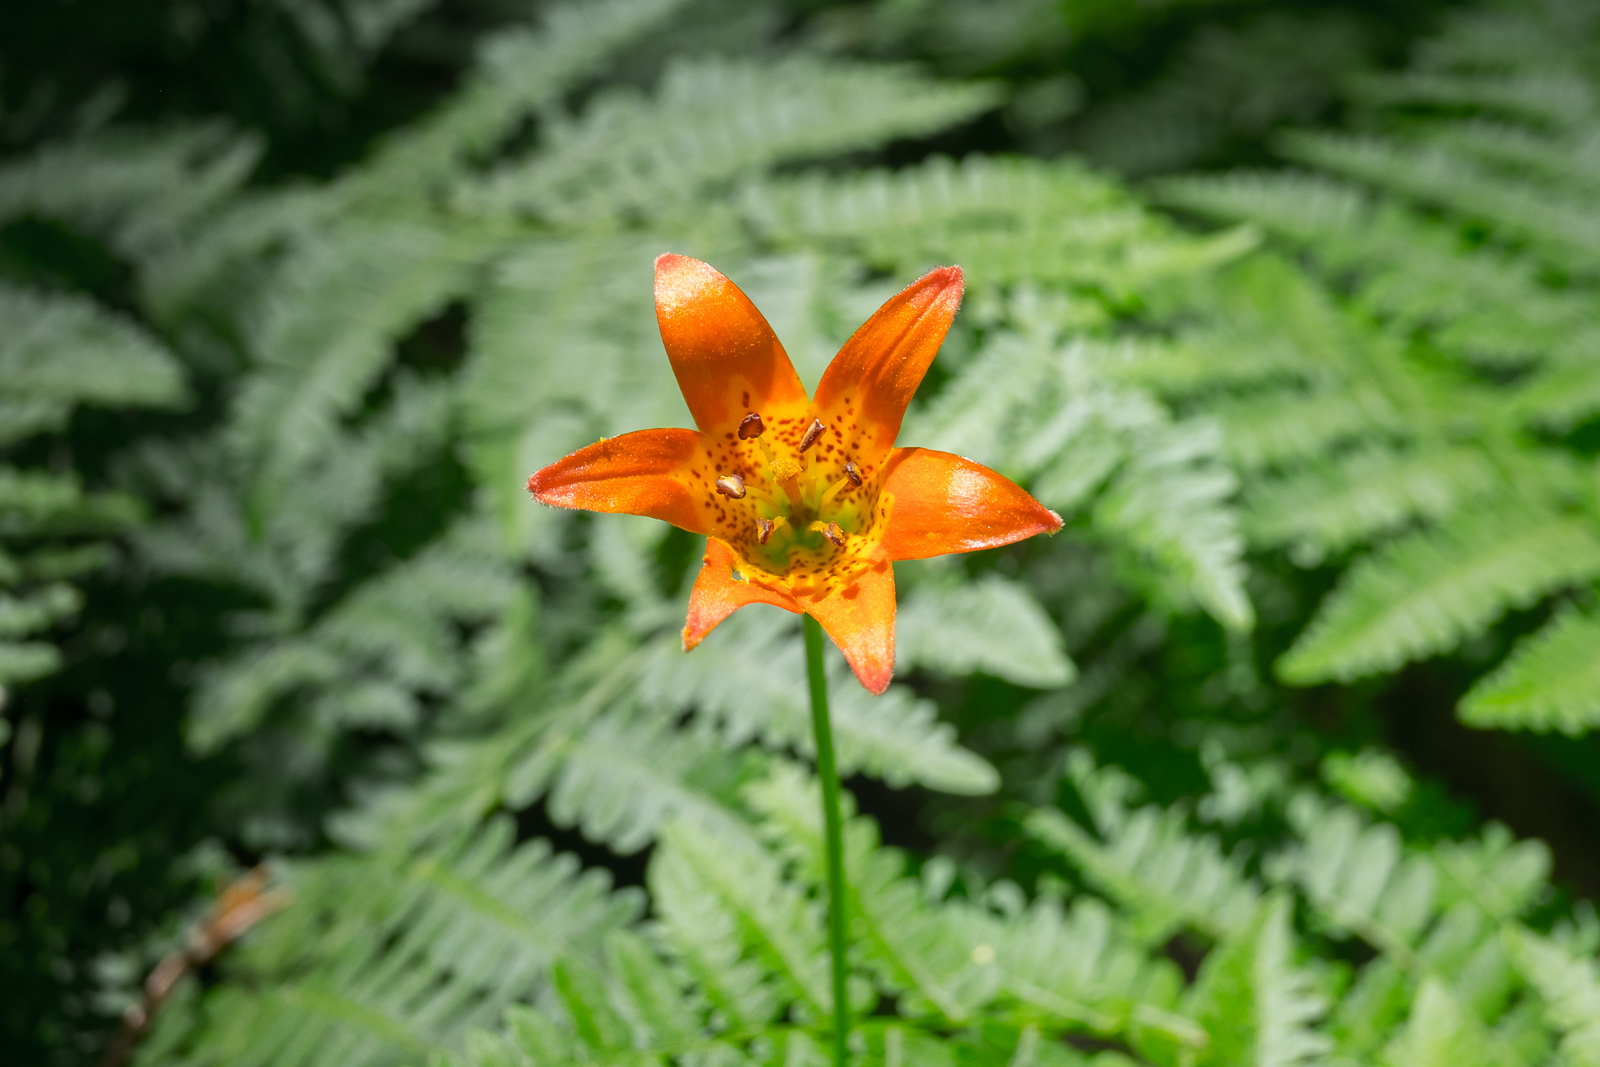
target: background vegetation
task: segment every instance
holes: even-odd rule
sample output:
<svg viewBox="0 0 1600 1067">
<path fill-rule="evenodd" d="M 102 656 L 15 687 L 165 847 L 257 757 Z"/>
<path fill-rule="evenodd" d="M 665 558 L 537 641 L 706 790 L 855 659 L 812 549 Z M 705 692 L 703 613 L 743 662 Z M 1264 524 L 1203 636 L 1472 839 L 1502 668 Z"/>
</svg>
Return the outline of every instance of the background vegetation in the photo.
<svg viewBox="0 0 1600 1067">
<path fill-rule="evenodd" d="M 676 647 L 695 539 L 644 520 L 553 513 L 526 499 L 526 473 L 597 435 L 687 419 L 654 332 L 649 263 L 666 248 L 714 261 L 766 311 L 808 382 L 880 299 L 933 263 L 961 263 L 969 297 L 901 439 L 970 455 L 1020 480 L 1070 521 L 1062 535 L 987 554 L 901 565 L 898 683 L 875 701 L 840 679 L 835 726 L 857 813 L 851 847 L 860 1054 L 868 1063 L 1600 1064 L 1599 820 L 1600 338 L 1600 18 L 1585 3 L 935 2 L 260 0 L 31 4 L 0 45 L 0 1043 L 25 1063 L 100 1062 L 147 972 L 237 872 L 263 859 L 295 902 L 178 986 L 137 1055 L 151 1064 L 821 1063 L 814 1027 L 829 1009 L 797 626 L 780 612 L 744 611 L 687 658 Z"/>
</svg>

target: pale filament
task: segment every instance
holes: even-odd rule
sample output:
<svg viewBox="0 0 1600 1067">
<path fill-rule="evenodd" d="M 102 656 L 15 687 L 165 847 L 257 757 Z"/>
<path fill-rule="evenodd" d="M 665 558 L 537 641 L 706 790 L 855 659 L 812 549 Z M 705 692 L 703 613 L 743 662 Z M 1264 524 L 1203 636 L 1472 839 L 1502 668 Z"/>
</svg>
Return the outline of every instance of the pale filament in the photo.
<svg viewBox="0 0 1600 1067">
<path fill-rule="evenodd" d="M 818 464 L 808 463 L 806 453 L 826 431 L 820 420 L 814 420 L 802 439 L 798 458 L 779 457 L 764 437 L 765 426 L 758 413 L 751 412 L 740 424 L 739 438 L 755 441 L 766 460 L 766 479 L 751 482 L 731 475 L 717 479 L 718 487 L 726 495 L 735 496 L 722 488 L 725 481 L 734 480 L 741 491 L 734 499 L 749 498 L 757 511 L 758 540 L 764 545 L 778 527 L 789 524 L 784 515 L 785 509 L 775 490 L 781 489 L 794 513 L 815 515 L 824 512 L 845 489 L 862 485 L 861 475 L 853 462 L 845 463 L 845 474 L 817 493 L 826 478 Z M 817 520 L 806 524 L 806 529 L 821 533 L 836 546 L 845 545 L 846 535 L 837 522 Z"/>
</svg>

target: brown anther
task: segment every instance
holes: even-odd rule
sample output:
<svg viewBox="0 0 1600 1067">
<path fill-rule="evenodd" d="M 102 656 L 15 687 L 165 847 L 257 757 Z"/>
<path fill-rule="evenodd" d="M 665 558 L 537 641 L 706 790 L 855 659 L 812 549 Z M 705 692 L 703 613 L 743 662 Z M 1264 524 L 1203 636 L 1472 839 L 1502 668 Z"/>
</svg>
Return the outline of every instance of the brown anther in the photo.
<svg viewBox="0 0 1600 1067">
<path fill-rule="evenodd" d="M 829 522 L 822 530 L 825 537 L 836 546 L 842 547 L 845 543 L 846 539 L 843 531 L 837 522 Z"/>
<path fill-rule="evenodd" d="M 717 491 L 732 499 L 742 499 L 746 493 L 744 482 L 741 476 L 737 474 L 733 474 L 716 478 L 715 485 Z"/>
<path fill-rule="evenodd" d="M 759 543 L 763 545 L 767 543 L 776 524 L 772 520 L 763 518 L 758 518 L 757 522 Z"/>
<path fill-rule="evenodd" d="M 853 487 L 859 487 L 864 483 L 858 467 L 851 461 L 847 461 L 844 465 L 843 470 L 846 477 Z"/>
<path fill-rule="evenodd" d="M 764 433 L 765 427 L 760 414 L 752 412 L 744 417 L 738 428 L 738 437 L 742 440 L 748 440 L 758 438 Z"/>
<path fill-rule="evenodd" d="M 825 431 L 825 425 L 819 420 L 815 419 L 805 432 L 799 445 L 799 451 L 803 453 L 813 446 Z"/>
</svg>

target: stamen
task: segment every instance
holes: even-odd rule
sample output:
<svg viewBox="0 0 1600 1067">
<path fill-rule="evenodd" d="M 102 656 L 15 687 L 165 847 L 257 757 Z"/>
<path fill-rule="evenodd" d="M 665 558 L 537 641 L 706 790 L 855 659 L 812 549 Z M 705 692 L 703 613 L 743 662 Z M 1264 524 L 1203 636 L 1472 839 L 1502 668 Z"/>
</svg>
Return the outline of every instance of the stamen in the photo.
<svg viewBox="0 0 1600 1067">
<path fill-rule="evenodd" d="M 852 461 L 847 461 L 844 465 L 844 473 L 853 487 L 860 487 L 863 482 L 859 469 Z"/>
<path fill-rule="evenodd" d="M 765 428 L 764 423 L 759 413 L 753 412 L 744 417 L 738 428 L 738 437 L 742 440 L 748 440 L 758 438 L 764 433 Z"/>
<path fill-rule="evenodd" d="M 819 510 L 826 509 L 842 491 L 851 486 L 851 481 L 848 475 L 838 479 L 829 486 L 822 496 L 817 506 Z"/>
<path fill-rule="evenodd" d="M 771 519 L 758 518 L 757 522 L 759 543 L 765 545 L 768 541 L 775 527 L 775 523 Z"/>
<path fill-rule="evenodd" d="M 799 445 L 799 451 L 803 453 L 813 446 L 825 431 L 825 426 L 820 420 L 814 419 L 812 424 L 806 430 Z"/>
<path fill-rule="evenodd" d="M 844 546 L 846 539 L 844 532 L 838 523 L 829 521 L 821 531 L 826 538 L 836 546 L 840 547 Z"/>
<path fill-rule="evenodd" d="M 738 473 L 716 478 L 715 485 L 717 491 L 732 499 L 741 499 L 746 495 L 746 489 L 742 478 Z"/>
</svg>

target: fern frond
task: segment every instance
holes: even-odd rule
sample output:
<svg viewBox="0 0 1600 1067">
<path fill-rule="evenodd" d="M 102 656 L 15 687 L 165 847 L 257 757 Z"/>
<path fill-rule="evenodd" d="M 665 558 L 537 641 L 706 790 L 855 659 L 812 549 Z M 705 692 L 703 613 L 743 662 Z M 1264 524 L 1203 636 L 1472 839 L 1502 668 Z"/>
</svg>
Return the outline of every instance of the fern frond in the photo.
<svg viewBox="0 0 1600 1067">
<path fill-rule="evenodd" d="M 881 985 L 906 998 L 905 1008 L 913 1017 L 931 1014 L 953 1023 L 966 1022 L 997 993 L 1003 971 L 995 965 L 993 944 L 1000 930 L 991 917 L 953 900 L 936 908 L 924 901 L 920 884 L 904 875 L 905 862 L 897 851 L 878 848 L 877 828 L 865 819 L 849 819 L 846 830 L 847 890 L 855 951 L 879 976 Z M 800 858 L 800 874 L 813 885 L 821 885 L 826 870 L 819 784 L 792 768 L 780 766 L 767 778 L 746 786 L 745 798 L 761 817 L 767 834 Z M 978 949 L 989 945 L 987 955 Z"/>
<path fill-rule="evenodd" d="M 1172 339 L 1126 338 L 1105 344 L 1097 360 L 1111 379 L 1145 388 L 1167 397 L 1189 398 L 1215 391 L 1283 384 L 1306 384 L 1317 377 L 1319 368 L 1308 362 L 1305 354 L 1285 334 L 1240 323 L 1227 322 L 1190 329 Z"/>
<path fill-rule="evenodd" d="M 260 929 L 246 948 L 250 967 L 278 980 L 230 987 L 208 1002 L 196 1052 L 240 1063 L 297 1062 L 305 1067 L 394 1064 L 454 1046 L 465 1028 L 489 1024 L 509 1002 L 534 992 L 556 959 L 566 954 L 597 955 L 606 932 L 636 917 L 640 904 L 635 893 L 610 894 L 604 874 L 580 873 L 572 857 L 553 855 L 546 843 L 535 841 L 513 848 L 514 830 L 505 818 L 416 856 L 339 857 L 294 866 L 290 881 L 297 904 Z"/>
<path fill-rule="evenodd" d="M 205 671 L 188 725 L 188 741 L 200 751 L 209 751 L 255 726 L 277 701 L 292 692 L 301 691 L 315 721 L 325 728 L 364 726 L 405 730 L 417 724 L 421 694 L 446 695 L 462 684 L 459 626 L 491 619 L 506 607 L 515 588 L 510 572 L 493 548 L 491 532 L 469 519 L 408 562 L 355 589 L 304 634 L 245 650 L 240 656 Z"/>
<path fill-rule="evenodd" d="M 1237 258 L 1254 246 L 1255 235 L 1242 230 L 1201 238 L 1180 234 L 1132 203 L 1120 189 L 1076 165 L 973 156 L 959 163 L 940 158 L 902 172 L 873 172 L 843 180 L 810 175 L 791 184 L 772 183 L 749 194 L 747 212 L 776 240 L 834 243 L 857 251 L 870 264 L 904 273 L 931 261 L 959 261 L 974 284 L 1094 285 L 1120 299 L 1159 279 L 1193 273 Z"/>
<path fill-rule="evenodd" d="M 1260 484 L 1250 492 L 1245 525 L 1253 542 L 1265 546 L 1291 545 L 1298 560 L 1312 562 L 1415 520 L 1441 520 L 1465 503 L 1504 490 L 1503 479 L 1480 450 L 1462 446 L 1436 445 L 1405 451 L 1370 447 Z"/>
<path fill-rule="evenodd" d="M 1175 206 L 1230 221 L 1251 221 L 1291 240 L 1334 271 L 1357 275 L 1357 304 L 1378 313 L 1395 330 L 1429 329 L 1438 345 L 1478 366 L 1522 366 L 1567 352 L 1591 325 L 1592 315 L 1583 298 L 1547 287 L 1539 277 L 1539 265 L 1526 257 L 1505 255 L 1488 248 L 1465 248 L 1455 227 L 1427 220 L 1394 204 L 1375 204 L 1353 188 L 1321 175 L 1243 172 L 1228 175 L 1170 179 L 1158 186 L 1158 194 Z"/>
<path fill-rule="evenodd" d="M 402 184 L 425 190 L 430 184 L 452 176 L 462 165 L 491 151 L 523 115 L 550 107 L 576 80 L 593 75 L 617 49 L 631 42 L 682 5 L 682 0 L 602 0 L 589 3 L 566 3 L 547 9 L 536 27 L 514 26 L 487 37 L 479 47 L 476 65 L 462 89 L 435 112 L 381 144 L 372 158 L 348 184 L 347 193 L 361 194 Z"/>
<path fill-rule="evenodd" d="M 1079 341 L 1056 346 L 1044 312 L 1018 299 L 1012 313 L 1025 333 L 1000 332 L 914 420 L 914 433 L 937 446 L 975 457 L 1025 479 L 1032 472 L 1035 492 L 1044 502 L 1064 511 L 1079 507 L 1104 486 L 1090 513 L 1097 532 L 1118 549 L 1138 556 L 1152 576 L 1157 595 L 1177 605 L 1197 604 L 1227 626 L 1247 629 L 1253 616 L 1242 586 L 1242 544 L 1231 502 L 1236 483 L 1222 463 L 1216 429 L 1202 419 L 1175 423 L 1154 396 L 1110 381 L 1116 373 L 1105 345 Z"/>
<path fill-rule="evenodd" d="M 79 592 L 65 583 L 50 583 L 21 596 L 15 596 L 0 592 L 0 639 L 16 638 L 48 627 L 76 613 L 82 607 L 82 598 Z"/>
<path fill-rule="evenodd" d="M 1296 883 L 1316 910 L 1323 924 L 1335 937 L 1356 934 L 1406 967 L 1415 965 L 1415 949 L 1438 912 L 1437 871 L 1429 862 L 1406 856 L 1397 830 L 1386 822 L 1367 826 L 1354 810 L 1343 807 L 1323 808 L 1303 794 L 1291 808 L 1291 817 L 1299 830 L 1300 845 L 1278 860 L 1280 871 Z"/>
<path fill-rule="evenodd" d="M 1159 201 L 1170 206 L 1204 216 L 1232 221 L 1247 221 L 1302 243 L 1321 247 L 1323 242 L 1342 243 L 1372 224 L 1375 210 L 1371 197 L 1357 186 L 1317 173 L 1237 170 L 1223 175 L 1198 175 L 1156 179 L 1152 186 Z"/>
<path fill-rule="evenodd" d="M 731 831 L 716 832 L 684 822 L 675 822 L 663 828 L 658 862 L 682 864 L 679 880 L 693 880 L 697 893 L 714 901 L 735 919 L 747 951 L 757 956 L 778 979 L 786 1000 L 798 998 L 816 1018 L 827 1018 L 833 1007 L 825 936 L 820 917 L 794 886 L 782 881 L 777 861 L 750 837 Z"/>
<path fill-rule="evenodd" d="M 898 604 L 896 619 L 896 655 L 899 668 L 920 667 L 944 674 L 963 675 L 982 671 L 1031 688 L 1055 688 L 1069 684 L 1077 672 L 1062 648 L 1060 633 L 1038 603 L 1020 586 L 993 575 L 976 583 L 949 586 L 921 583 Z"/>
<path fill-rule="evenodd" d="M 1503 922 L 1512 920 L 1534 906 L 1544 893 L 1551 873 L 1552 859 L 1547 845 L 1535 839 L 1516 840 L 1503 825 L 1490 821 L 1476 838 L 1461 842 L 1440 842 L 1431 849 L 1430 858 L 1441 873 L 1441 899 L 1447 903 L 1464 899 L 1482 912 Z"/>
<path fill-rule="evenodd" d="M 1295 967 L 1295 938 L 1290 918 L 1292 905 L 1285 896 L 1263 900 L 1248 923 L 1225 940 L 1208 956 L 1187 1001 L 1188 1009 L 1205 1028 L 1210 1040 L 1194 1062 L 1219 1067 L 1300 1067 L 1321 1062 L 1333 1043 L 1311 1026 L 1327 1008 L 1325 1000 L 1316 993 L 1309 976 Z"/>
<path fill-rule="evenodd" d="M 1595 108 L 1595 90 L 1591 83 L 1578 73 L 1557 68 L 1508 74 L 1457 73 L 1434 70 L 1414 70 L 1362 75 L 1352 81 L 1353 94 L 1365 101 L 1383 105 L 1429 105 L 1476 109 L 1560 128 L 1575 125 L 1592 116 Z"/>
<path fill-rule="evenodd" d="M 693 979 L 720 1018 L 720 1027 L 737 1034 L 758 1032 L 772 1021 L 782 1003 L 780 992 L 764 968 L 754 959 L 746 958 L 740 915 L 714 895 L 705 891 L 704 879 L 689 860 L 670 849 L 662 849 L 653 857 L 648 874 L 652 902 L 656 912 L 659 936 L 669 952 Z"/>
<path fill-rule="evenodd" d="M 60 651 L 55 645 L 40 641 L 29 641 L 25 642 L 0 640 L 0 685 L 8 685 L 32 681 L 49 675 L 60 669 L 62 659 Z"/>
<path fill-rule="evenodd" d="M 1506 933 L 1508 947 L 1519 970 L 1530 985 L 1537 989 L 1544 1003 L 1543 1012 L 1550 1025 L 1562 1034 L 1559 1049 L 1564 1062 L 1575 1067 L 1600 1067 L 1600 972 L 1593 960 L 1575 958 L 1553 941 L 1523 929 L 1509 928 Z"/>
<path fill-rule="evenodd" d="M 1463 699 L 1458 709 L 1463 721 L 1476 726 L 1543 730 L 1558 729 L 1570 735 L 1581 734 L 1600 725 L 1600 621 L 1592 615 L 1571 611 L 1560 616 L 1538 633 L 1523 640 L 1501 668 L 1481 679 Z"/>
<path fill-rule="evenodd" d="M 257 139 L 238 135 L 218 125 L 198 125 L 163 131 L 116 131 L 58 143 L 0 169 L 0 218 L 9 220 L 28 215 L 69 222 L 102 236 L 119 252 L 139 262 L 166 251 L 206 215 L 234 193 L 252 172 L 263 148 Z"/>
<path fill-rule="evenodd" d="M 392 341 L 462 292 L 474 264 L 497 242 L 495 237 L 475 228 L 456 225 L 446 228 L 400 217 L 379 223 L 357 223 L 309 243 L 280 268 L 279 284 L 265 296 L 256 331 L 255 349 L 262 368 L 240 393 L 230 435 L 242 458 L 258 468 L 258 509 L 286 494 L 309 462 L 330 447 L 342 417 L 350 414 L 390 361 Z"/>
<path fill-rule="evenodd" d="M 757 739 L 778 749 L 792 746 L 809 755 L 813 745 L 800 642 L 795 638 L 791 616 L 747 610 L 728 620 L 690 655 L 682 654 L 676 636 L 659 639 L 652 651 L 638 691 L 642 702 L 659 709 L 689 710 L 717 725 L 731 743 Z M 953 729 L 938 721 L 934 706 L 898 686 L 877 699 L 847 682 L 840 660 L 830 666 L 833 684 L 832 716 L 840 768 L 845 774 L 860 769 L 897 785 L 912 782 L 955 793 L 988 793 L 998 785 L 998 775 L 988 763 L 956 743 Z"/>
<path fill-rule="evenodd" d="M 590 838 L 626 855 L 650 844 L 665 823 L 674 817 L 689 818 L 703 824 L 724 825 L 730 818 L 725 799 L 738 781 L 740 769 L 711 738 L 686 731 L 676 731 L 653 709 L 627 716 L 614 714 L 598 718 L 577 736 L 553 739 L 554 757 L 558 759 L 548 801 L 552 819 L 559 825 L 578 827 Z"/>
<path fill-rule="evenodd" d="M 1235 630 L 1247 630 L 1254 624 L 1254 612 L 1244 588 L 1243 540 L 1235 511 L 1228 505 L 1237 488 L 1237 479 L 1218 461 L 1222 443 L 1214 425 L 1204 422 L 1181 423 L 1143 435 L 1138 449 L 1094 507 L 1093 520 L 1115 542 L 1119 539 L 1154 563 L 1181 604 L 1190 597 L 1220 623 Z"/>
<path fill-rule="evenodd" d="M 1004 993 L 1028 1007 L 1104 1035 L 1141 1029 L 1155 1032 L 1180 1046 L 1202 1047 L 1208 1039 L 1199 1024 L 1177 1012 L 1183 980 L 1172 961 L 1151 957 L 1139 942 L 1128 936 L 1107 905 L 1087 896 L 1065 910 L 1058 900 L 1037 900 L 1014 921 L 1000 928 L 997 955 Z"/>
<path fill-rule="evenodd" d="M 893 138 L 926 134 L 992 107 L 994 96 L 989 87 L 932 82 L 894 68 L 794 58 L 763 65 L 715 59 L 677 61 L 668 68 L 653 99 L 613 91 L 595 102 L 581 119 L 553 127 L 545 150 L 527 164 L 502 171 L 468 196 L 477 210 L 531 213 L 569 220 L 628 211 L 659 215 L 701 188 L 786 161 L 833 156 Z"/>
<path fill-rule="evenodd" d="M 1325 454 L 1337 445 L 1350 440 L 1405 436 L 1405 423 L 1387 397 L 1377 389 L 1363 384 L 1347 390 L 1325 390 L 1308 393 L 1254 397 L 1217 404 L 1212 410 L 1222 424 L 1228 453 L 1235 464 L 1249 472 L 1296 463 Z"/>
<path fill-rule="evenodd" d="M 1441 203 L 1467 215 L 1485 218 L 1515 238 L 1528 240 L 1564 265 L 1591 265 L 1600 229 L 1583 201 L 1557 195 L 1541 185 L 1489 173 L 1476 163 L 1441 146 L 1422 148 L 1377 137 L 1305 132 L 1285 139 L 1284 151 L 1300 161 L 1355 177 L 1433 203 Z"/>
<path fill-rule="evenodd" d="M 1116 825 L 1100 827 L 1107 840 L 1102 842 L 1057 811 L 1041 809 L 1028 816 L 1026 828 L 1038 841 L 1070 859 L 1096 887 L 1131 911 L 1130 925 L 1141 942 L 1159 943 L 1183 926 L 1219 939 L 1249 925 L 1255 914 L 1260 892 L 1223 856 L 1214 838 L 1194 838 L 1186 832 L 1182 813 L 1150 807 L 1134 811 Z"/>
<path fill-rule="evenodd" d="M 136 499 L 121 494 L 84 492 L 76 477 L 0 465 L 0 536 L 26 538 L 48 537 L 53 535 L 107 533 L 134 524 L 145 512 Z"/>
<path fill-rule="evenodd" d="M 1277 665 L 1280 676 L 1296 685 L 1333 679 L 1346 680 L 1396 668 L 1407 661 L 1448 650 L 1485 627 L 1507 609 L 1527 605 L 1556 588 L 1600 575 L 1600 543 L 1587 523 L 1514 501 L 1464 517 L 1444 528 L 1417 533 L 1391 543 L 1357 563 L 1324 602 L 1313 622 Z"/>
<path fill-rule="evenodd" d="M 1384 1051 L 1384 1062 L 1387 1067 L 1518 1067 L 1524 1062 L 1461 1004 L 1442 980 L 1431 976 L 1423 980 L 1405 1028 Z"/>
<path fill-rule="evenodd" d="M 1552 135 L 1520 125 L 1487 119 L 1477 119 L 1446 125 L 1432 136 L 1440 143 L 1490 164 L 1525 172 L 1558 186 L 1566 185 L 1572 191 L 1593 193 L 1596 189 L 1593 167 L 1600 144 L 1594 140 L 1592 128 L 1582 127 L 1572 135 Z"/>
<path fill-rule="evenodd" d="M 49 294 L 0 284 L 0 398 L 49 404 L 63 417 L 72 404 L 173 407 L 183 403 L 186 393 L 182 372 L 173 355 L 142 329 L 85 298 L 66 294 Z M 16 431 L 0 428 L 0 443 L 6 443 Z"/>
<path fill-rule="evenodd" d="M 1518 417 L 1530 425 L 1542 430 L 1566 433 L 1579 423 L 1600 411 L 1600 370 L 1590 358 L 1579 358 L 1556 363 L 1520 384 L 1511 402 L 1511 407 Z"/>
</svg>

